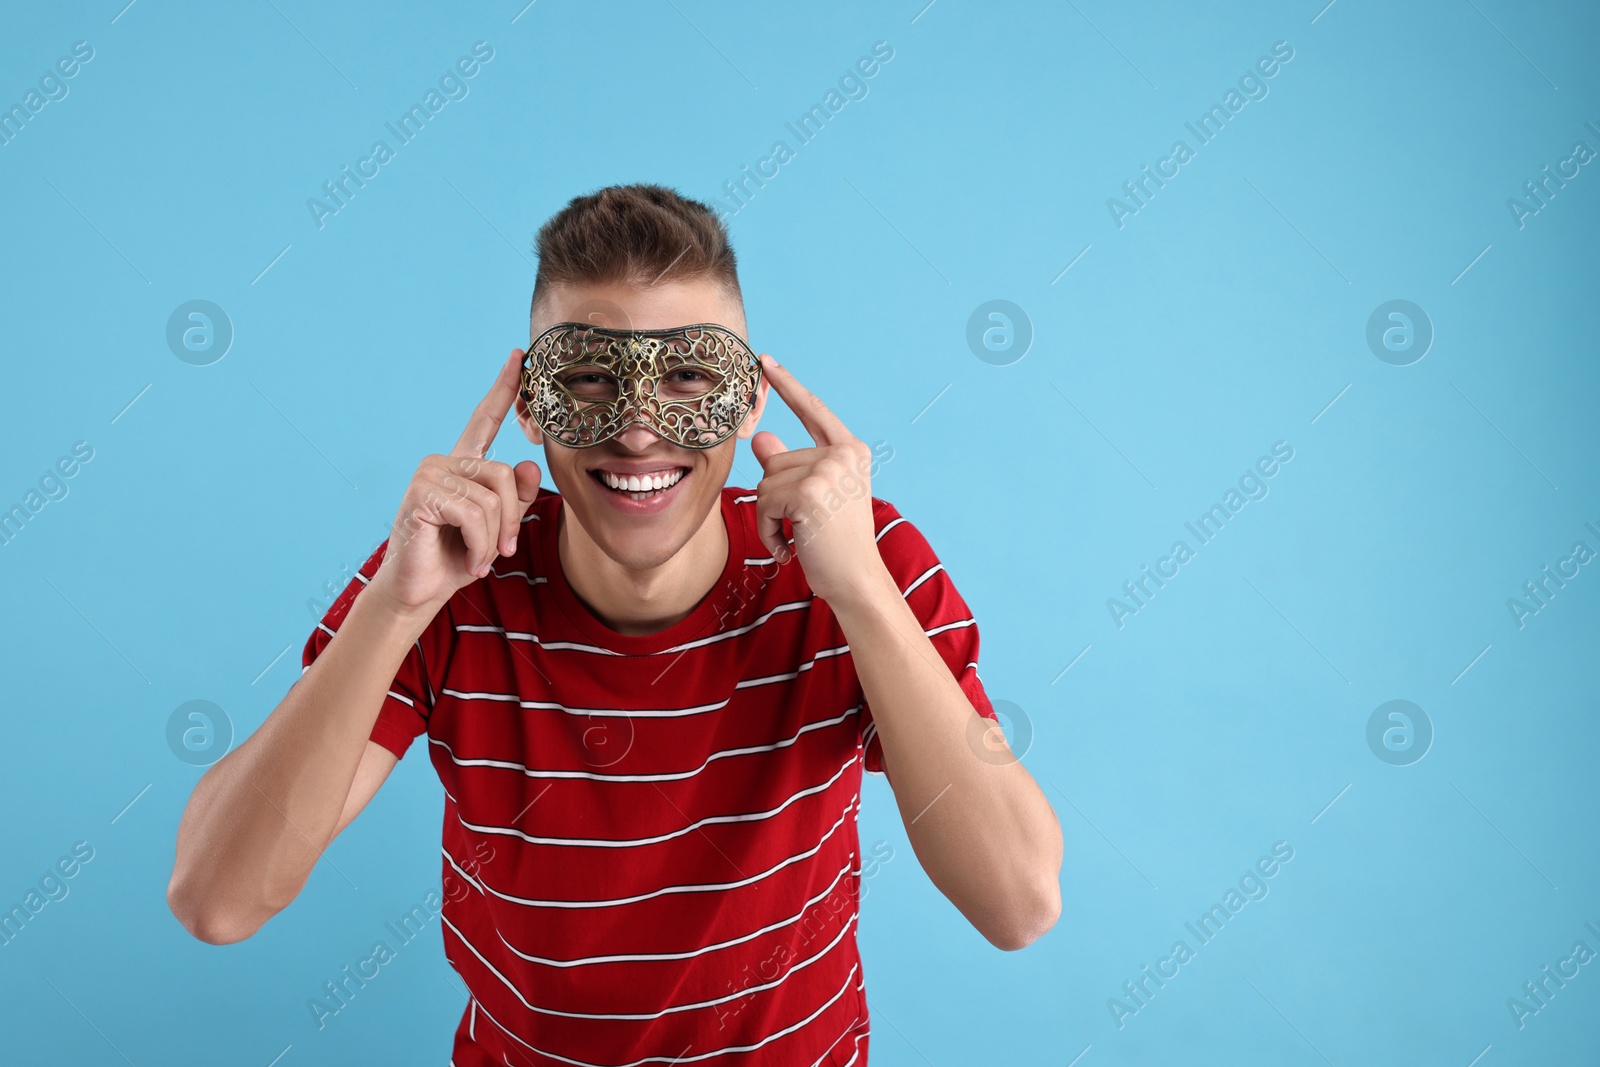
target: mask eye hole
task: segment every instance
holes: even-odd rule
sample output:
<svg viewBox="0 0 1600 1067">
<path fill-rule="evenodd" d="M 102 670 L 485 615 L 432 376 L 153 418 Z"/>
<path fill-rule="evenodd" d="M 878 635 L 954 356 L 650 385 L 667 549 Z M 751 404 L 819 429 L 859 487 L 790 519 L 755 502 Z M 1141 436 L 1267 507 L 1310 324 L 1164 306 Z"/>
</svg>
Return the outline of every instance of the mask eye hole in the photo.
<svg viewBox="0 0 1600 1067">
<path fill-rule="evenodd" d="M 662 400 L 694 400 L 705 396 L 721 384 L 721 377 L 709 368 L 694 366 L 681 366 L 668 371 L 657 383 L 656 396 Z"/>
<path fill-rule="evenodd" d="M 574 397 L 589 401 L 614 401 L 618 396 L 618 388 L 616 379 L 606 372 L 596 367 L 577 367 L 562 373 L 557 380 L 564 390 Z"/>
</svg>

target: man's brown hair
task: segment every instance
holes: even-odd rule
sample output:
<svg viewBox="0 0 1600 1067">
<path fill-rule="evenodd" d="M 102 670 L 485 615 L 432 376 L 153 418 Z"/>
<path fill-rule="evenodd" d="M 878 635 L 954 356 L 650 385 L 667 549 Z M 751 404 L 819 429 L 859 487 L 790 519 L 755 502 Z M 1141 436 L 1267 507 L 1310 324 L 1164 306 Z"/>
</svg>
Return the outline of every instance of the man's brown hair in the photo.
<svg viewBox="0 0 1600 1067">
<path fill-rule="evenodd" d="M 724 225 L 706 204 L 682 196 L 673 190 L 653 183 L 610 186 L 573 199 L 541 227 L 536 242 L 538 265 L 529 317 L 537 317 L 542 299 L 552 284 L 623 283 L 648 287 L 665 281 L 710 278 L 743 307 L 735 257 Z"/>
</svg>

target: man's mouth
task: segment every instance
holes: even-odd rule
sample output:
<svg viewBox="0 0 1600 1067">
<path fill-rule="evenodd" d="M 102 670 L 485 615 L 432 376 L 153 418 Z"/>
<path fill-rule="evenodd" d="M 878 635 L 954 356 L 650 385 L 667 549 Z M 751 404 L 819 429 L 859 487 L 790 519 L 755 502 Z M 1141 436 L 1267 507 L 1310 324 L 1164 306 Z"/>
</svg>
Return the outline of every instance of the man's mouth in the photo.
<svg viewBox="0 0 1600 1067">
<path fill-rule="evenodd" d="M 625 495 L 635 500 L 645 500 L 662 494 L 669 490 L 689 474 L 689 468 L 680 466 L 667 466 L 640 473 L 624 473 L 598 468 L 589 471 L 590 476 L 606 489 Z"/>
</svg>

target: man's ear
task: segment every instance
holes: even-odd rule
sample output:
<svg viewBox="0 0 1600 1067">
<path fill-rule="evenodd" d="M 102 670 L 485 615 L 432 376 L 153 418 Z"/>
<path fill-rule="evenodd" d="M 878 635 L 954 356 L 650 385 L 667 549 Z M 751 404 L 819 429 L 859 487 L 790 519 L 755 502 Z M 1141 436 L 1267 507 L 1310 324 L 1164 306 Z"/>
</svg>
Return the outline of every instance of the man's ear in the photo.
<svg viewBox="0 0 1600 1067">
<path fill-rule="evenodd" d="M 769 388 L 769 383 L 764 374 L 758 385 L 758 396 L 737 432 L 737 437 L 741 439 L 748 439 L 755 433 L 761 416 L 763 412 Z"/>
</svg>

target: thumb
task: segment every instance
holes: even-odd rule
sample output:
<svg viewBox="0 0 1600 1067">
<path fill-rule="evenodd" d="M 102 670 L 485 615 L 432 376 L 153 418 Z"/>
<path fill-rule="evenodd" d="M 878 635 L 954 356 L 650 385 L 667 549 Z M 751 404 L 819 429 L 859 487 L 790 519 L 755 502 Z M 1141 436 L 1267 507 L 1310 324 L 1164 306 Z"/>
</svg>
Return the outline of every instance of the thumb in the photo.
<svg viewBox="0 0 1600 1067">
<path fill-rule="evenodd" d="M 541 471 L 538 465 L 530 460 L 524 460 L 515 465 L 513 470 L 519 502 L 523 505 L 522 512 L 526 513 L 528 507 L 537 499 L 541 478 Z"/>
<path fill-rule="evenodd" d="M 788 450 L 776 434 L 769 431 L 761 431 L 754 435 L 750 440 L 751 451 L 764 468 L 769 459 Z"/>
</svg>

